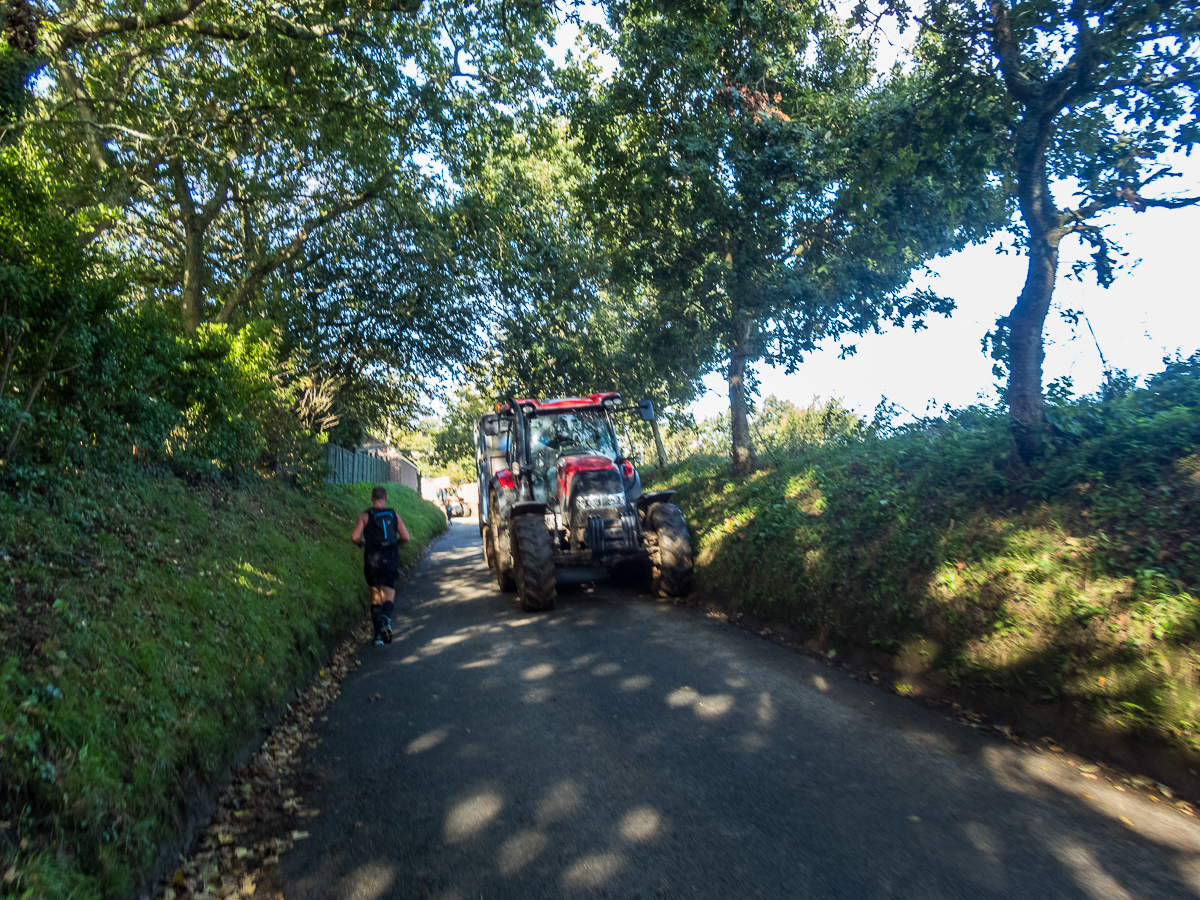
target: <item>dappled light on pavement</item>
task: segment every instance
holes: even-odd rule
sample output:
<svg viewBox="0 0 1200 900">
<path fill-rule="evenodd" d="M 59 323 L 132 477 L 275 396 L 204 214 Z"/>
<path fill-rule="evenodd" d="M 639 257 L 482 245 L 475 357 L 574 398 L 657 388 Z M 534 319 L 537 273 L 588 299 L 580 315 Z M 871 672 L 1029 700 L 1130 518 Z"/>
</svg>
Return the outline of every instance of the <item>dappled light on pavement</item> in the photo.
<svg viewBox="0 0 1200 900">
<path fill-rule="evenodd" d="M 364 663 L 331 711 L 328 733 L 308 764 L 323 797 L 310 844 L 285 859 L 280 874 L 286 900 L 392 897 L 436 900 L 550 897 L 858 898 L 1126 898 L 1199 897 L 1200 827 L 1176 814 L 1087 780 L 1064 764 L 996 740 L 686 609 L 659 603 L 634 588 L 584 582 L 560 584 L 559 609 L 548 615 L 527 614 L 491 584 L 473 527 L 457 522 L 397 604 L 395 645 L 363 650 Z"/>
<path fill-rule="evenodd" d="M 447 841 L 453 843 L 474 835 L 486 827 L 499 813 L 503 807 L 503 800 L 497 792 L 489 789 L 454 803 L 447 817 L 445 831 Z"/>
</svg>

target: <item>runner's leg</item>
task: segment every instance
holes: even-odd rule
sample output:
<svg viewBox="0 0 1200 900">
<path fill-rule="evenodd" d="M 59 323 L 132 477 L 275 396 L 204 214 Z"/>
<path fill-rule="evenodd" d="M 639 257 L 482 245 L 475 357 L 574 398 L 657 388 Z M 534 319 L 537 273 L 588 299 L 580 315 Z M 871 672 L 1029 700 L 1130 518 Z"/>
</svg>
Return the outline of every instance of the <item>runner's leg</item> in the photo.
<svg viewBox="0 0 1200 900">
<path fill-rule="evenodd" d="M 385 642 L 390 644 L 392 637 L 391 617 L 394 609 L 394 604 L 395 588 L 384 586 L 381 589 L 382 601 L 379 607 L 381 612 L 381 625 L 379 629 Z"/>
<path fill-rule="evenodd" d="M 373 637 L 378 638 L 381 632 L 381 621 L 383 614 L 383 599 L 388 589 L 382 586 L 371 586 L 371 614 L 373 630 Z"/>
</svg>

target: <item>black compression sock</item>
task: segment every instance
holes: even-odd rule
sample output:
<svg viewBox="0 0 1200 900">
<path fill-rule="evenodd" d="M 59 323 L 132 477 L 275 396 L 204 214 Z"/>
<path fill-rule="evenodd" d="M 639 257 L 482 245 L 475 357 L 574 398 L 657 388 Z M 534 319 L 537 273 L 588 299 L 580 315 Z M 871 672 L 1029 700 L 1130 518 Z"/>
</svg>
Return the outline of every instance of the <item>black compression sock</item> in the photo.
<svg viewBox="0 0 1200 900">
<path fill-rule="evenodd" d="M 394 601 L 387 601 L 382 604 L 382 615 L 386 617 L 390 620 L 394 609 Z"/>
<path fill-rule="evenodd" d="M 381 628 L 381 618 L 383 614 L 380 605 L 373 604 L 371 607 L 371 616 L 373 627 L 373 633 L 376 637 L 380 634 Z"/>
</svg>

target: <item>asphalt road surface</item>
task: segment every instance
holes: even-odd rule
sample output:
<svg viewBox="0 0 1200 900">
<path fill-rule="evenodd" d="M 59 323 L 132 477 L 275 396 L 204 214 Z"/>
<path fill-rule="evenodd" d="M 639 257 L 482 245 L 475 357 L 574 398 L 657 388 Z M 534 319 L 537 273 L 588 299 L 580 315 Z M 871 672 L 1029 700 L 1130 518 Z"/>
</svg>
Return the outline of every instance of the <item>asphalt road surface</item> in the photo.
<svg viewBox="0 0 1200 900">
<path fill-rule="evenodd" d="M 995 739 L 699 613 L 606 582 L 561 584 L 556 612 L 527 615 L 489 580 L 474 521 L 456 521 L 397 600 L 395 644 L 364 648 L 362 666 L 347 679 L 305 767 L 312 786 L 304 804 L 321 808 L 277 873 L 286 900 L 331 900 L 601 897 L 624 898 L 1090 898 L 1200 897 L 1200 825 L 1147 799 L 1086 778 L 1060 755 L 1030 751 Z"/>
</svg>

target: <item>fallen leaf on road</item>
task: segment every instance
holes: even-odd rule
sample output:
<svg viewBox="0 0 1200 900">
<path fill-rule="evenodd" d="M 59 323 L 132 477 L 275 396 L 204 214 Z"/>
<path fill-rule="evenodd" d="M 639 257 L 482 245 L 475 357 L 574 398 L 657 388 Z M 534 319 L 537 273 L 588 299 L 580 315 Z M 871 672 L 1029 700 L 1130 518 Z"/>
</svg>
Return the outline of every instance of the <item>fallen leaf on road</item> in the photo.
<svg viewBox="0 0 1200 900">
<path fill-rule="evenodd" d="M 1128 827 L 1132 828 L 1133 824 L 1131 820 L 1124 816 L 1120 816 L 1119 820 Z"/>
<path fill-rule="evenodd" d="M 198 851 L 183 862 L 180 869 L 161 882 L 155 895 L 163 900 L 244 900 L 255 896 L 256 887 L 269 867 L 277 865 L 281 854 L 292 849 L 293 842 L 310 837 L 308 831 L 286 830 L 287 814 L 313 818 L 319 811 L 299 808 L 302 801 L 293 788 L 285 786 L 300 758 L 317 739 L 312 731 L 317 716 L 340 695 L 340 682 L 362 663 L 354 657 L 370 630 L 367 622 L 336 650 L 327 668 L 301 693 L 287 704 L 285 712 L 255 755 L 239 767 L 232 782 L 221 794 L 216 812 L 200 837 Z M 235 834 L 241 834 L 247 846 L 234 846 Z M 285 838 L 271 837 L 271 832 L 286 834 Z"/>
</svg>

